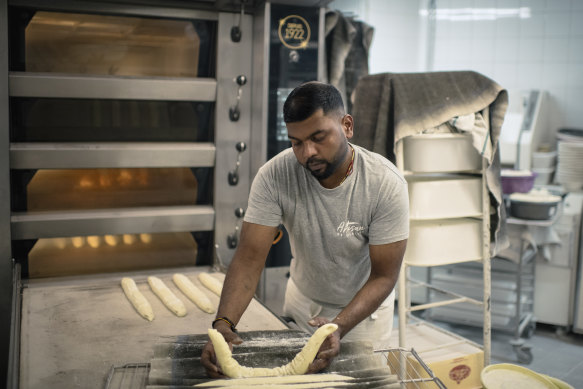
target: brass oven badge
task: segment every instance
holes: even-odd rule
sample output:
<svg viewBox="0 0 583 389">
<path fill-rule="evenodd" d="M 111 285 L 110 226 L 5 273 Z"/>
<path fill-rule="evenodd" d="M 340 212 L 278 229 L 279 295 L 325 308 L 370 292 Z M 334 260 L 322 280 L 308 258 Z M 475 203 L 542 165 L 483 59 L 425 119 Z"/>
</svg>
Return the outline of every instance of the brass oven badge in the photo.
<svg viewBox="0 0 583 389">
<path fill-rule="evenodd" d="M 310 38 L 310 29 L 309 25 L 305 19 L 298 15 L 289 15 L 279 21 L 279 26 L 278 33 L 280 41 L 288 48 L 293 50 L 306 48 Z"/>
</svg>

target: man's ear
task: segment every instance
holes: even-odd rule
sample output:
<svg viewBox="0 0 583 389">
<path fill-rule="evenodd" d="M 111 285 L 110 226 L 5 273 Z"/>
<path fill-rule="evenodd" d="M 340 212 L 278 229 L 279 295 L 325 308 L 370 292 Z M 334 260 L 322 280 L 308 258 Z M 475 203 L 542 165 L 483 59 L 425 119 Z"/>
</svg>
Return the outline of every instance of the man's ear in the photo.
<svg viewBox="0 0 583 389">
<path fill-rule="evenodd" d="M 353 117 L 349 114 L 345 114 L 347 115 L 344 115 L 341 122 L 342 128 L 347 139 L 351 139 L 353 136 L 354 122 Z"/>
</svg>

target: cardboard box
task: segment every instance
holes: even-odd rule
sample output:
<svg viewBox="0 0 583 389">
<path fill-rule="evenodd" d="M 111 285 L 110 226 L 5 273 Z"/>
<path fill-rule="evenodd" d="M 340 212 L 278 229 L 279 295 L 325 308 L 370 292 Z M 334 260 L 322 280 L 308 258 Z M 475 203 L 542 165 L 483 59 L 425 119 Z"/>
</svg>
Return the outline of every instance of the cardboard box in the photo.
<svg viewBox="0 0 583 389">
<path fill-rule="evenodd" d="M 482 388 L 480 374 L 484 366 L 483 350 L 474 343 L 459 336 L 427 323 L 417 323 L 406 326 L 406 350 L 415 349 L 422 362 L 426 364 L 436 377 L 438 377 L 447 388 L 465 389 Z M 401 377 L 403 373 L 402 369 L 403 363 L 406 363 L 406 378 L 429 378 L 431 377 L 411 353 L 398 354 L 392 353 L 388 357 L 388 363 L 394 373 Z M 425 383 L 406 384 L 406 388 L 437 388 L 437 385 L 431 382 Z M 394 330 L 391 345 L 398 346 L 399 331 Z"/>
</svg>

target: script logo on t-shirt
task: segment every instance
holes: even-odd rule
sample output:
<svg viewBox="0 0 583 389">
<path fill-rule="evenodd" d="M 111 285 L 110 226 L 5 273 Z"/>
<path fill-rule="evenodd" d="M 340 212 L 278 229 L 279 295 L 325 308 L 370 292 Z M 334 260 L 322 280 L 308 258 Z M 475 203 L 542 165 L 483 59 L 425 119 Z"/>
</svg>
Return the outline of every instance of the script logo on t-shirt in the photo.
<svg viewBox="0 0 583 389">
<path fill-rule="evenodd" d="M 362 233 L 366 228 L 356 222 L 352 222 L 347 220 L 341 222 L 338 226 L 336 230 L 338 236 L 343 237 L 349 237 L 357 235 Z"/>
</svg>

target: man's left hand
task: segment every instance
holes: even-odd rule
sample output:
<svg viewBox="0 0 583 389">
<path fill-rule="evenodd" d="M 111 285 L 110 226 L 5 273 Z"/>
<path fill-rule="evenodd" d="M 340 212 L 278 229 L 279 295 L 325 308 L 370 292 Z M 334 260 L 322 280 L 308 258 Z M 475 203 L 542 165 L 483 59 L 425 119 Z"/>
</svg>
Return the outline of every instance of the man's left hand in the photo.
<svg viewBox="0 0 583 389">
<path fill-rule="evenodd" d="M 333 358 L 339 354 L 340 350 L 340 331 L 338 330 L 329 335 L 322 344 L 313 362 L 309 366 L 306 374 L 311 374 L 319 372 L 329 366 Z M 314 327 L 319 327 L 330 322 L 331 321 L 323 317 L 316 317 L 307 322 L 308 324 Z"/>
</svg>

